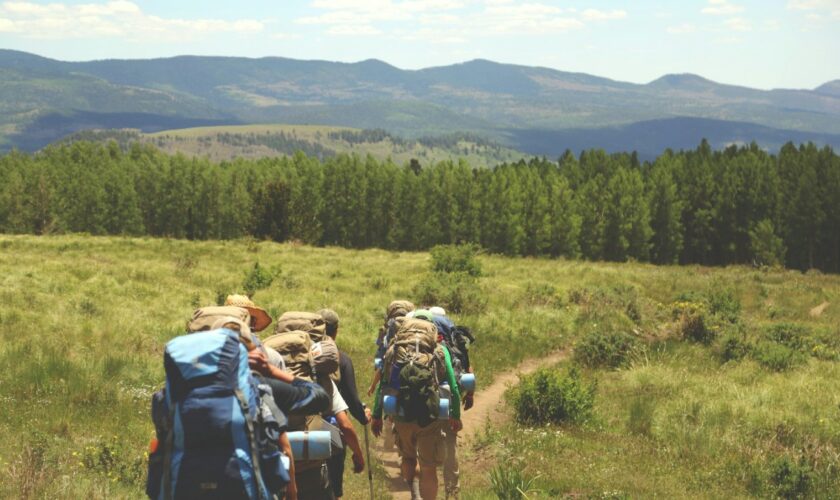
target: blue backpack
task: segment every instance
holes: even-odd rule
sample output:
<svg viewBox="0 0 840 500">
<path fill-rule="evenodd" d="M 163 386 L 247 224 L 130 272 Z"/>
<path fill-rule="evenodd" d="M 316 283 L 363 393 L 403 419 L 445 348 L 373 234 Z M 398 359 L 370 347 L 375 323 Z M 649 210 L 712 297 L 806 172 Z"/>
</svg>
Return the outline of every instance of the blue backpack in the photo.
<svg viewBox="0 0 840 500">
<path fill-rule="evenodd" d="M 152 409 L 158 440 L 150 456 L 146 493 L 151 498 L 161 500 L 181 499 L 270 499 L 284 488 L 289 479 L 277 442 L 280 425 L 266 409 L 270 399 L 270 391 L 264 398 L 249 368 L 246 348 L 240 343 L 237 332 L 225 329 L 190 334 L 173 339 L 166 345 L 164 359 L 167 386 L 153 396 Z"/>
</svg>

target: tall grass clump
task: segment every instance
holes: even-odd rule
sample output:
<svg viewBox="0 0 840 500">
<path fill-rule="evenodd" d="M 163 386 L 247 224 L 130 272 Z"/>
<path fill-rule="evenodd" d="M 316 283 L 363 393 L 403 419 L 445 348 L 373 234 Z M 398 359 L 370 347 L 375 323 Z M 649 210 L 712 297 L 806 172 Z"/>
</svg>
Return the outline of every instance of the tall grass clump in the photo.
<svg viewBox="0 0 840 500">
<path fill-rule="evenodd" d="M 555 369 L 542 369 L 521 379 L 519 384 L 510 394 L 509 398 L 513 407 L 516 420 L 520 423 L 529 425 L 552 424 L 583 424 L 592 418 L 597 385 L 594 381 L 587 384 L 583 379 L 578 369 L 574 367 L 564 374 Z"/>
<path fill-rule="evenodd" d="M 634 353 L 641 349 L 641 341 L 631 334 L 618 330 L 611 330 L 607 331 L 591 331 L 577 342 L 574 349 L 574 360 L 588 367 L 603 367 L 613 369 L 619 368 L 626 365 Z"/>
<path fill-rule="evenodd" d="M 506 463 L 495 467 L 490 471 L 489 476 L 492 491 L 499 500 L 520 500 L 529 498 L 529 494 L 537 491 L 532 487 L 539 475 L 531 475 L 527 474 L 519 463 Z"/>
</svg>

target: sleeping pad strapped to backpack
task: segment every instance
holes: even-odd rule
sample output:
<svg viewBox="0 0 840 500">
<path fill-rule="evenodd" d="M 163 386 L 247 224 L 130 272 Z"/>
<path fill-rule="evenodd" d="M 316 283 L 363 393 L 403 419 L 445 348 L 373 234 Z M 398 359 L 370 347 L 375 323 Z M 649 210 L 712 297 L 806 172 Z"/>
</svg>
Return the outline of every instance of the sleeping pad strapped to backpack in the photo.
<svg viewBox="0 0 840 500">
<path fill-rule="evenodd" d="M 258 385 L 248 366 L 248 352 L 240 342 L 238 333 L 227 329 L 217 329 L 178 337 L 167 343 L 164 356 L 166 387 L 153 396 L 152 413 L 158 440 L 149 458 L 147 496 L 157 499 L 271 499 L 272 495 L 281 491 L 289 479 L 277 442 L 281 432 L 276 417 L 284 418 L 274 406 L 269 387 Z"/>
<path fill-rule="evenodd" d="M 386 383 L 385 395 L 396 395 L 402 419 L 408 422 L 416 422 L 422 427 L 429 425 L 439 414 L 439 398 L 440 380 L 445 378 L 445 363 L 442 348 L 437 345 L 437 330 L 433 323 L 423 320 L 410 318 L 405 320 L 393 338 L 384 359 L 384 375 Z"/>
</svg>

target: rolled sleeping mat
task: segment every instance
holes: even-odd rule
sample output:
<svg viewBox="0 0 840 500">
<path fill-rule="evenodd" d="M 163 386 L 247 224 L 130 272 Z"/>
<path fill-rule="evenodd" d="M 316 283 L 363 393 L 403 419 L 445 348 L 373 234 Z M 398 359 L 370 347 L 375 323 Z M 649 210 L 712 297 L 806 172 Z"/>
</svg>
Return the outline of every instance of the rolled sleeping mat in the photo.
<svg viewBox="0 0 840 500">
<path fill-rule="evenodd" d="M 331 454 L 331 433 L 328 431 L 296 431 L 286 433 L 290 442 L 295 461 L 308 460 L 324 460 L 330 458 Z"/>
<path fill-rule="evenodd" d="M 382 370 L 383 366 L 383 359 L 381 358 L 375 358 L 374 361 L 374 366 L 376 370 Z"/>
<path fill-rule="evenodd" d="M 383 404 L 384 414 L 394 416 L 403 415 L 402 408 L 398 408 L 398 398 L 393 395 L 386 395 L 383 399 Z"/>
<path fill-rule="evenodd" d="M 290 460 L 288 456 L 284 454 L 282 454 L 280 458 L 281 458 L 281 462 L 284 469 L 287 473 L 287 475 L 290 471 Z"/>
<path fill-rule="evenodd" d="M 438 418 L 443 419 L 448 419 L 449 417 L 450 400 L 447 398 L 439 398 L 439 411 Z"/>
<path fill-rule="evenodd" d="M 474 373 L 462 373 L 459 379 L 459 386 L 463 392 L 474 392 L 476 387 L 476 379 Z"/>
</svg>

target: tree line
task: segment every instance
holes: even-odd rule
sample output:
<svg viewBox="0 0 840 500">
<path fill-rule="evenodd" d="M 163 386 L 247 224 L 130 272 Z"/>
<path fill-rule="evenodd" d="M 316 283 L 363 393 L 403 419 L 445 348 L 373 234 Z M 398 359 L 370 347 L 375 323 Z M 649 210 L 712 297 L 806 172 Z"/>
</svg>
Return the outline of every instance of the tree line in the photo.
<svg viewBox="0 0 840 500">
<path fill-rule="evenodd" d="M 13 152 L 0 157 L 0 232 L 41 234 L 68 232 L 157 236 L 196 239 L 260 238 L 356 248 L 376 247 L 398 250 L 423 250 L 439 244 L 474 243 L 493 253 L 600 260 L 719 265 L 743 263 L 782 264 L 792 268 L 840 272 L 840 158 L 828 147 L 786 144 L 776 155 L 767 153 L 754 144 L 714 151 L 705 140 L 694 151 L 666 151 L 653 162 L 639 162 L 634 154 L 608 154 L 600 149 L 566 154 L 554 161 L 540 157 L 490 169 L 472 168 L 464 161 L 446 161 L 421 167 L 417 161 L 403 166 L 369 157 L 340 155 L 322 160 L 299 153 L 290 157 L 213 163 L 206 159 L 164 154 L 150 145 L 133 144 L 124 149 L 115 144 L 80 142 L 50 146 L 35 154 Z"/>
</svg>

